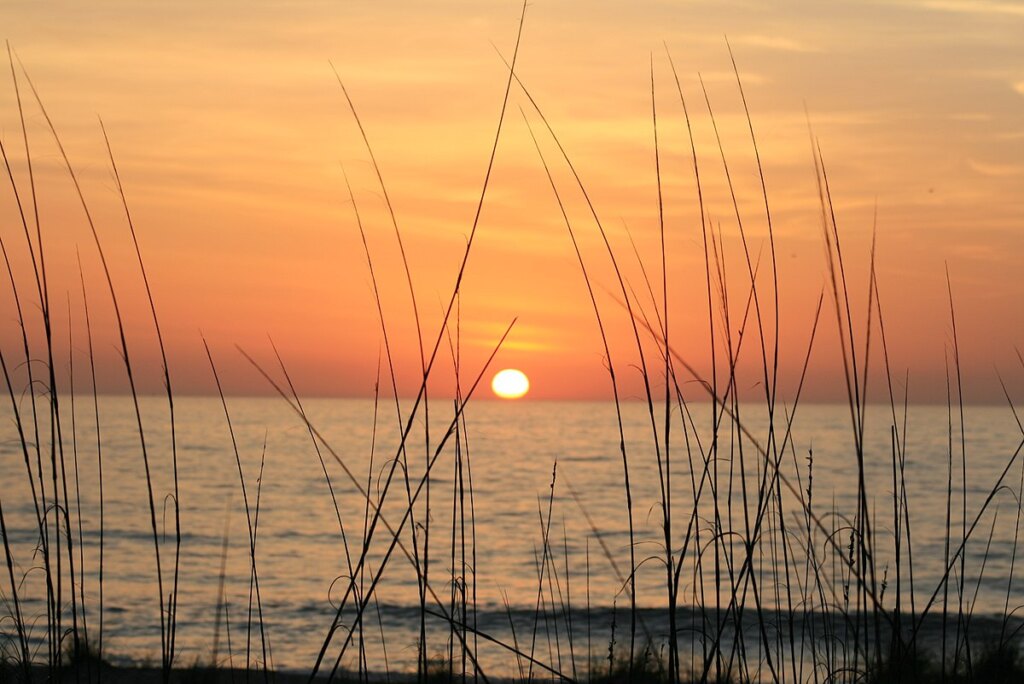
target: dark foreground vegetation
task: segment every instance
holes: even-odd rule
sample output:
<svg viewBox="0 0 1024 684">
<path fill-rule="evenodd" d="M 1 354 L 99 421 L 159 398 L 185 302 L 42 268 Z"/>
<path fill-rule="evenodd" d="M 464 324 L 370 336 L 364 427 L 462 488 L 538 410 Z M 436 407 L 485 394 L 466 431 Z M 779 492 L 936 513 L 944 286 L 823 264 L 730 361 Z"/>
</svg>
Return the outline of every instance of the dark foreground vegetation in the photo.
<svg viewBox="0 0 1024 684">
<path fill-rule="evenodd" d="M 667 682 L 1021 682 L 1019 588 L 1013 583 L 1024 477 L 1017 448 L 982 495 L 967 495 L 968 466 L 953 288 L 947 293 L 952 328 L 945 503 L 944 572 L 935 586 L 915 586 L 915 550 L 906 477 L 906 402 L 886 342 L 886 321 L 873 253 L 866 277 L 853 274 L 844 255 L 825 160 L 813 144 L 828 276 L 800 351 L 805 365 L 793 387 L 780 374 L 779 277 L 769 195 L 738 69 L 736 75 L 762 190 L 757 216 L 741 212 L 721 139 L 717 159 L 700 159 L 693 144 L 691 110 L 669 55 L 664 61 L 678 110 L 657 111 L 654 66 L 651 75 L 653 181 L 657 187 L 662 251 L 653 258 L 622 253 L 553 125 L 516 74 L 517 38 L 477 209 L 439 330 L 420 327 L 414 278 L 404 258 L 399 225 L 366 132 L 347 91 L 341 86 L 380 182 L 403 263 L 419 337 L 420 388 L 408 405 L 394 405 L 402 430 L 399 450 L 389 455 L 375 490 L 365 474 L 353 473 L 308 418 L 281 357 L 266 365 L 247 357 L 305 427 L 330 487 L 356 487 L 366 500 L 361 511 L 337 511 L 338 538 L 346 545 L 347 566 L 333 621 L 308 627 L 324 637 L 319 655 L 303 675 L 274 672 L 267 655 L 272 633 L 265 628 L 257 556 L 261 479 L 234 453 L 246 515 L 249 552 L 249 604 L 235 620 L 236 654 L 244 626 L 245 668 L 226 668 L 219 624 L 204 665 L 191 667 L 178 657 L 181 530 L 175 393 L 157 316 L 160 283 L 151 289 L 127 196 L 108 140 L 109 161 L 138 268 L 136 284 L 114 283 L 93 211 L 41 97 L 13 55 L 10 64 L 21 139 L 2 148 L 8 185 L 2 230 L 6 299 L 17 322 L 19 344 L 0 351 L 15 448 L 4 455 L 0 523 L 4 544 L 0 646 L 2 681 L 212 682 L 342 680 Z M 622 510 L 630 528 L 629 565 L 617 570 L 626 611 L 606 644 L 589 644 L 581 635 L 581 579 L 571 579 L 551 517 L 563 493 L 555 468 L 540 526 L 533 632 L 501 641 L 476 627 L 475 508 L 465 411 L 489 367 L 462 369 L 458 334 L 459 296 L 512 96 L 521 103 L 567 235 L 589 294 L 622 433 L 621 374 L 634 365 L 641 372 L 652 440 L 642 459 L 621 440 Z M 113 309 L 124 372 L 135 405 L 139 464 L 148 482 L 146 505 L 156 569 L 151 593 L 161 615 L 159 663 L 145 669 L 104 665 L 103 488 L 103 435 L 89 305 Z M 685 295 L 703 311 L 710 373 L 701 374 L 677 353 L 668 315 L 675 292 L 666 268 L 659 131 L 667 116 L 690 131 L 694 221 L 685 228 L 703 248 L 706 290 Z M 853 510 L 836 510 L 832 493 L 814 489 L 814 453 L 797 454 L 791 431 L 823 314 L 838 329 L 850 419 L 849 480 L 856 493 Z M 84 277 L 71 314 L 47 283 L 45 212 L 41 217 L 32 165 L 44 141 L 31 140 L 24 122 L 28 108 L 49 127 L 46 155 L 57 153 L 79 198 L 104 288 L 89 292 Z M 390 563 L 410 563 L 418 577 L 420 637 L 416 672 L 394 674 L 368 657 L 365 645 L 384 631 L 375 618 L 375 593 Z M 157 460 L 138 405 L 136 358 L 118 301 L 125 288 L 144 289 L 160 354 L 170 441 Z M 967 566 L 967 547 L 993 543 L 996 498 L 1005 503 L 997 523 L 1014 525 L 1002 625 L 977 642 L 971 630 L 975 592 L 987 565 Z M 882 364 L 887 382 L 872 399 L 884 400 L 892 437 L 884 488 L 866 482 L 865 422 L 871 364 Z M 658 473 L 660 538 L 653 557 L 637 558 L 631 473 L 653 465 Z M 647 635 L 636 608 L 636 570 L 646 561 L 662 568 L 666 631 Z M 17 557 L 9 541 L 4 499 L 21 486 L 30 489 L 37 540 L 31 557 Z M 431 378 L 453 369 L 462 380 L 447 429 L 422 435 Z M 86 467 L 100 472 L 99 557 L 85 558 L 78 473 Z M 740 250 L 727 255 L 721 223 L 712 224 L 704 208 L 704 188 L 713 167 L 729 191 Z M 382 398 L 397 388 L 392 355 L 411 341 L 389 339 L 389 315 L 380 297 L 373 256 L 366 248 L 383 343 Z M 485 647 L 505 652 L 512 675 L 490 676 L 476 656 Z M 607 334 L 612 324 L 627 325 L 636 346 L 627 358 L 612 353 Z M 230 401 L 221 385 L 213 349 L 206 350 L 233 443 Z M 430 506 L 451 509 L 451 529 L 430 530 Z M 68 338 L 88 351 L 86 364 L 58 356 Z M 580 248 L 581 231 L 596 231 L 605 250 L 593 255 Z M 454 478 L 448 489 L 431 488 L 431 471 L 441 463 Z M 446 556 L 450 574 L 428 576 L 426 557 Z M 769 420 L 755 435 L 744 419 L 753 406 Z M 444 643 L 427 645 L 428 623 L 447 625 Z M 610 284 L 590 281 L 597 260 L 616 274 Z M 709 96 L 702 92 L 702 123 L 718 129 Z M 387 498 L 404 502 L 401 518 L 387 518 L 382 511 Z M 854 315 L 856 287 L 868 293 L 862 324 Z M 709 412 L 711 434 L 698 432 L 692 412 Z M 570 193 L 587 208 L 584 218 L 574 217 L 565 200 Z M 674 479 L 673 458 L 689 462 L 689 479 Z M 42 614 L 25 614 L 34 591 L 41 591 Z M 354 223 L 367 245 L 358 203 L 350 193 Z M 740 401 L 739 390 L 755 383 L 764 396 Z M 331 484 L 327 464 L 340 467 L 349 481 Z M 618 302 L 614 311 L 594 293 L 605 286 Z M 95 445 L 77 439 L 86 420 L 95 432 Z M 747 239 L 754 224 L 767 240 Z M 939 620 L 925 644 L 925 623 Z M 171 490 L 156 489 L 156 471 Z M 370 567 L 370 548 L 384 558 Z M 754 377 L 739 377 L 750 362 Z"/>
<path fill-rule="evenodd" d="M 1024 680 L 1024 661 L 1015 646 L 1006 646 L 984 650 L 973 662 L 970 672 L 943 672 L 935 661 L 924 657 L 892 659 L 876 664 L 857 679 L 867 684 L 1016 684 Z M 117 667 L 94 659 L 89 662 L 68 662 L 53 681 L 70 682 L 104 681 L 113 684 L 172 682 L 178 684 L 236 684 L 269 681 L 279 684 L 297 684 L 311 680 L 305 673 L 217 668 L 196 664 L 190 667 L 177 666 L 167 677 L 161 668 L 141 666 L 135 667 Z M 354 672 L 342 671 L 333 679 L 341 684 L 355 684 L 359 682 L 391 682 L 401 684 L 422 681 L 432 684 L 446 684 L 479 680 L 469 673 L 451 671 L 444 662 L 430 663 L 426 676 L 420 679 L 415 673 Z M 624 684 L 628 682 L 643 684 L 664 684 L 670 681 L 664 662 L 646 653 L 631 665 L 618 660 L 612 668 L 585 680 L 591 684 Z M 685 672 L 678 681 L 682 684 L 705 682 L 712 684 L 729 684 L 740 679 L 727 677 L 720 679 L 704 677 L 699 672 Z M 26 673 L 11 664 L 4 664 L 0 669 L 0 682 L 24 682 Z M 35 665 L 29 674 L 36 681 L 46 681 L 51 673 L 45 668 Z M 524 680 L 492 677 L 487 680 L 499 684 L 508 684 Z M 327 675 L 320 675 L 312 681 L 328 681 Z M 549 677 L 530 681 L 549 682 Z"/>
</svg>

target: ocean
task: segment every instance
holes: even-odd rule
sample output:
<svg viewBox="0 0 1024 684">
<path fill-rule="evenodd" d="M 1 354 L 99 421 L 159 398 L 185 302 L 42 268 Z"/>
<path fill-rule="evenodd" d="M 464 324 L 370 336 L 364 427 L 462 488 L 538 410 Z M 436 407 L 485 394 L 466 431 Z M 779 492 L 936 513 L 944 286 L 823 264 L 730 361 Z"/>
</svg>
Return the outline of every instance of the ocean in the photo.
<svg viewBox="0 0 1024 684">
<path fill-rule="evenodd" d="M 420 406 L 403 449 L 398 445 L 412 402 L 387 399 L 310 399 L 302 404 L 316 435 L 283 398 L 227 398 L 233 437 L 218 397 L 180 397 L 176 399 L 181 533 L 176 662 L 184 666 L 214 658 L 222 665 L 263 662 L 264 655 L 279 670 L 311 670 L 354 573 L 359 594 L 368 598 L 360 626 L 349 600 L 326 652 L 328 669 L 352 634 L 340 666 L 355 669 L 362 656 L 373 671 L 415 671 L 421 627 L 419 579 L 406 553 L 416 557 L 436 598 L 427 594 L 426 651 L 433 660 L 461 659 L 460 639 L 469 639 L 480 667 L 490 675 L 517 676 L 531 667 L 524 653 L 560 672 L 586 674 L 633 643 L 659 649 L 668 631 L 663 489 L 671 499 L 673 568 L 682 555 L 677 594 L 681 653 L 699 663 L 716 633 L 732 644 L 731 628 L 722 628 L 732 603 L 773 628 L 746 646 L 763 650 L 800 648 L 800 662 L 811 662 L 812 623 L 829 614 L 860 615 L 855 575 L 862 572 L 879 606 L 894 612 L 898 593 L 903 615 L 932 614 L 969 615 L 975 635 L 1007 629 L 1002 618 L 1024 603 L 1018 550 L 1021 429 L 1008 407 L 965 407 L 962 451 L 959 415 L 943 406 L 910 406 L 906 417 L 883 404 L 866 407 L 863 440 L 865 496 L 872 550 L 869 564 L 850 554 L 857 523 L 859 471 L 855 435 L 847 405 L 800 405 L 786 430 L 792 407 L 778 407 L 771 439 L 765 408 L 756 405 L 722 422 L 713 446 L 710 402 L 674 406 L 668 450 L 664 444 L 664 407 L 655 406 L 658 450 L 646 402 L 621 404 L 632 505 L 637 626 L 632 624 L 629 520 L 616 406 L 609 402 L 472 401 L 456 422 L 452 400 L 431 398 L 428 427 Z M 103 475 L 103 656 L 116 663 L 160 662 L 159 593 L 144 464 L 131 398 L 99 398 Z M 77 396 L 73 412 L 67 396 L 61 408 L 77 591 L 94 645 L 99 627 L 100 489 L 93 397 Z M 45 574 L 25 455 L 9 406 L 0 425 L 0 494 L 26 621 L 46 623 Z M 173 476 L 166 400 L 145 396 L 141 406 L 160 543 L 164 595 L 170 595 L 174 553 Z M 358 562 L 374 513 L 360 489 L 377 505 L 392 473 L 380 511 L 392 530 L 401 526 L 399 547 L 382 521 L 375 526 L 362 572 Z M 259 598 L 250 608 L 250 531 L 254 526 Z M 47 499 L 53 500 L 48 439 L 40 453 Z M 955 554 L 964 537 L 964 514 L 971 535 L 964 546 L 963 575 Z M 737 584 L 749 546 L 751 581 Z M 12 623 L 1 620 L 0 640 L 13 640 Z M 29 465 L 36 474 L 35 438 L 29 433 Z M 461 634 L 443 614 L 474 627 Z M 411 523 L 403 520 L 410 496 L 416 496 Z M 928 622 L 933 632 L 921 642 L 935 643 L 940 622 Z M 71 610 L 65 586 L 64 625 L 70 625 Z M 60 509 L 47 514 L 51 537 Z M 903 469 L 894 468 L 894 453 L 903 452 Z M 435 456 L 427 488 L 424 465 Z M 32 635 L 35 645 L 46 635 L 41 625 Z M 0 611 L 12 610 L 7 592 Z M 950 568 L 945 599 L 941 580 Z"/>
</svg>

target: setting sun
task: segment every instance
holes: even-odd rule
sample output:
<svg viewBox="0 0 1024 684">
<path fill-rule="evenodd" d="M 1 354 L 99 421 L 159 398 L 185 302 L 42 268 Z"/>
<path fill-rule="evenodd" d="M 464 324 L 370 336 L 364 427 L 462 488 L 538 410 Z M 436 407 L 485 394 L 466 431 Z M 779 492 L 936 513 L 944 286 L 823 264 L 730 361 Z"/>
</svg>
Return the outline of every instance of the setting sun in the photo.
<svg viewBox="0 0 1024 684">
<path fill-rule="evenodd" d="M 529 390 L 530 385 L 529 380 L 525 374 L 521 371 L 516 369 L 505 369 L 497 373 L 494 377 L 491 384 L 492 390 L 496 396 L 505 399 L 518 399 L 525 395 Z"/>
</svg>

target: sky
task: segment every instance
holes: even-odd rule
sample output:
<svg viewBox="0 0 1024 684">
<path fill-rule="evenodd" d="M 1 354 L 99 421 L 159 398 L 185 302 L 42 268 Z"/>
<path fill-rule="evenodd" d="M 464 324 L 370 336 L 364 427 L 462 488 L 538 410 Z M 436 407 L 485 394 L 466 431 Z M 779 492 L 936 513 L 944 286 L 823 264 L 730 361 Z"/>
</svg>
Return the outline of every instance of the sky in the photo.
<svg viewBox="0 0 1024 684">
<path fill-rule="evenodd" d="M 111 270 L 141 388 L 160 391 L 159 351 L 135 254 L 97 118 L 105 125 L 136 228 L 167 348 L 174 388 L 184 395 L 215 391 L 202 340 L 208 342 L 230 394 L 268 394 L 274 391 L 237 349 L 274 371 L 273 341 L 303 395 L 372 396 L 377 380 L 390 393 L 389 354 L 400 394 L 415 394 L 422 373 L 417 328 L 399 247 L 378 178 L 334 71 L 346 85 L 376 156 L 406 251 L 426 353 L 439 343 L 430 385 L 436 394 L 453 394 L 457 340 L 459 383 L 467 391 L 508 325 L 516 321 L 488 372 L 512 366 L 529 374 L 533 399 L 602 399 L 610 396 L 607 355 L 572 242 L 529 130 L 533 128 L 580 246 L 625 399 L 642 397 L 641 360 L 657 387 L 665 382 L 659 347 L 642 328 L 643 361 L 605 244 L 570 171 L 520 86 L 512 87 L 455 314 L 440 334 L 478 206 L 499 119 L 522 6 L 510 1 L 334 2 L 2 2 L 0 26 L 14 53 L 32 157 L 58 358 L 67 359 L 69 337 L 79 375 L 88 359 L 78 260 L 84 272 L 102 391 L 123 391 L 115 321 L 97 250 L 71 180 L 26 79 L 30 77 L 77 173 Z M 738 340 L 754 262 L 767 349 L 779 342 L 779 395 L 794 400 L 821 294 L 824 299 L 803 395 L 814 401 L 844 401 L 843 359 L 830 280 L 811 137 L 823 156 L 839 232 L 860 364 L 868 344 L 870 398 L 888 400 L 877 313 L 867 316 L 872 237 L 888 358 L 897 393 L 917 402 L 946 402 L 947 377 L 955 371 L 952 298 L 964 396 L 970 402 L 1003 403 L 1000 377 L 1019 395 L 1024 379 L 1016 348 L 1024 344 L 1024 41 L 1024 9 L 1010 2 L 696 2 L 538 0 L 527 5 L 516 71 L 562 142 L 604 227 L 639 318 L 663 314 L 661 238 L 652 111 L 652 70 L 662 194 L 670 346 L 703 378 L 712 370 L 703 223 L 719 235 L 731 317 L 725 326 L 721 294 L 713 284 L 718 371 L 724 372 L 725 327 Z M 26 239 L 8 179 L 2 179 L 0 228 L 34 339 L 41 329 Z M 0 132 L 21 197 L 31 197 L 13 78 L 0 77 Z M 732 47 L 758 146 L 771 214 L 778 276 L 779 322 L 775 327 L 769 235 L 754 148 L 729 53 Z M 752 317 L 738 363 L 740 393 L 763 394 L 760 336 Z M 0 293 L 0 345 L 10 357 L 21 342 L 10 286 Z M 692 127 L 705 210 L 702 220 L 686 123 L 669 58 L 675 66 Z M 384 337 L 354 209 L 364 225 L 384 317 Z M 680 368 L 678 378 L 688 396 L 701 397 L 701 386 Z M 724 152 L 746 240 L 745 252 L 722 160 Z"/>
</svg>

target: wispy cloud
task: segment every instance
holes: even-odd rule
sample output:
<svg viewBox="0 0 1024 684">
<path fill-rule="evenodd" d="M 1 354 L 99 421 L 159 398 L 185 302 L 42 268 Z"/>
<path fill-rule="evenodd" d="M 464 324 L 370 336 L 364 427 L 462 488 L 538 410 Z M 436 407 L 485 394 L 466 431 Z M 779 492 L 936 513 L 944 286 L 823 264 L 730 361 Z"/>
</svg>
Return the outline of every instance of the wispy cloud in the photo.
<svg viewBox="0 0 1024 684">
<path fill-rule="evenodd" d="M 1024 164 L 1011 164 L 986 162 L 970 159 L 968 162 L 968 166 L 975 171 L 983 175 L 995 177 L 1002 177 L 1015 176 L 1024 174 Z"/>
<path fill-rule="evenodd" d="M 729 38 L 732 44 L 785 52 L 804 53 L 820 52 L 819 48 L 804 42 L 781 36 L 773 36 L 758 34 L 747 34 Z"/>
<path fill-rule="evenodd" d="M 992 121 L 993 118 L 992 114 L 983 112 L 963 112 L 961 113 L 955 113 L 950 115 L 949 118 L 954 121 L 965 122 L 987 122 Z"/>
<path fill-rule="evenodd" d="M 998 2 L 982 0 L 927 0 L 920 5 L 926 8 L 950 12 L 967 14 L 984 15 L 1012 16 L 1024 18 L 1024 5 L 1018 3 Z"/>
</svg>

